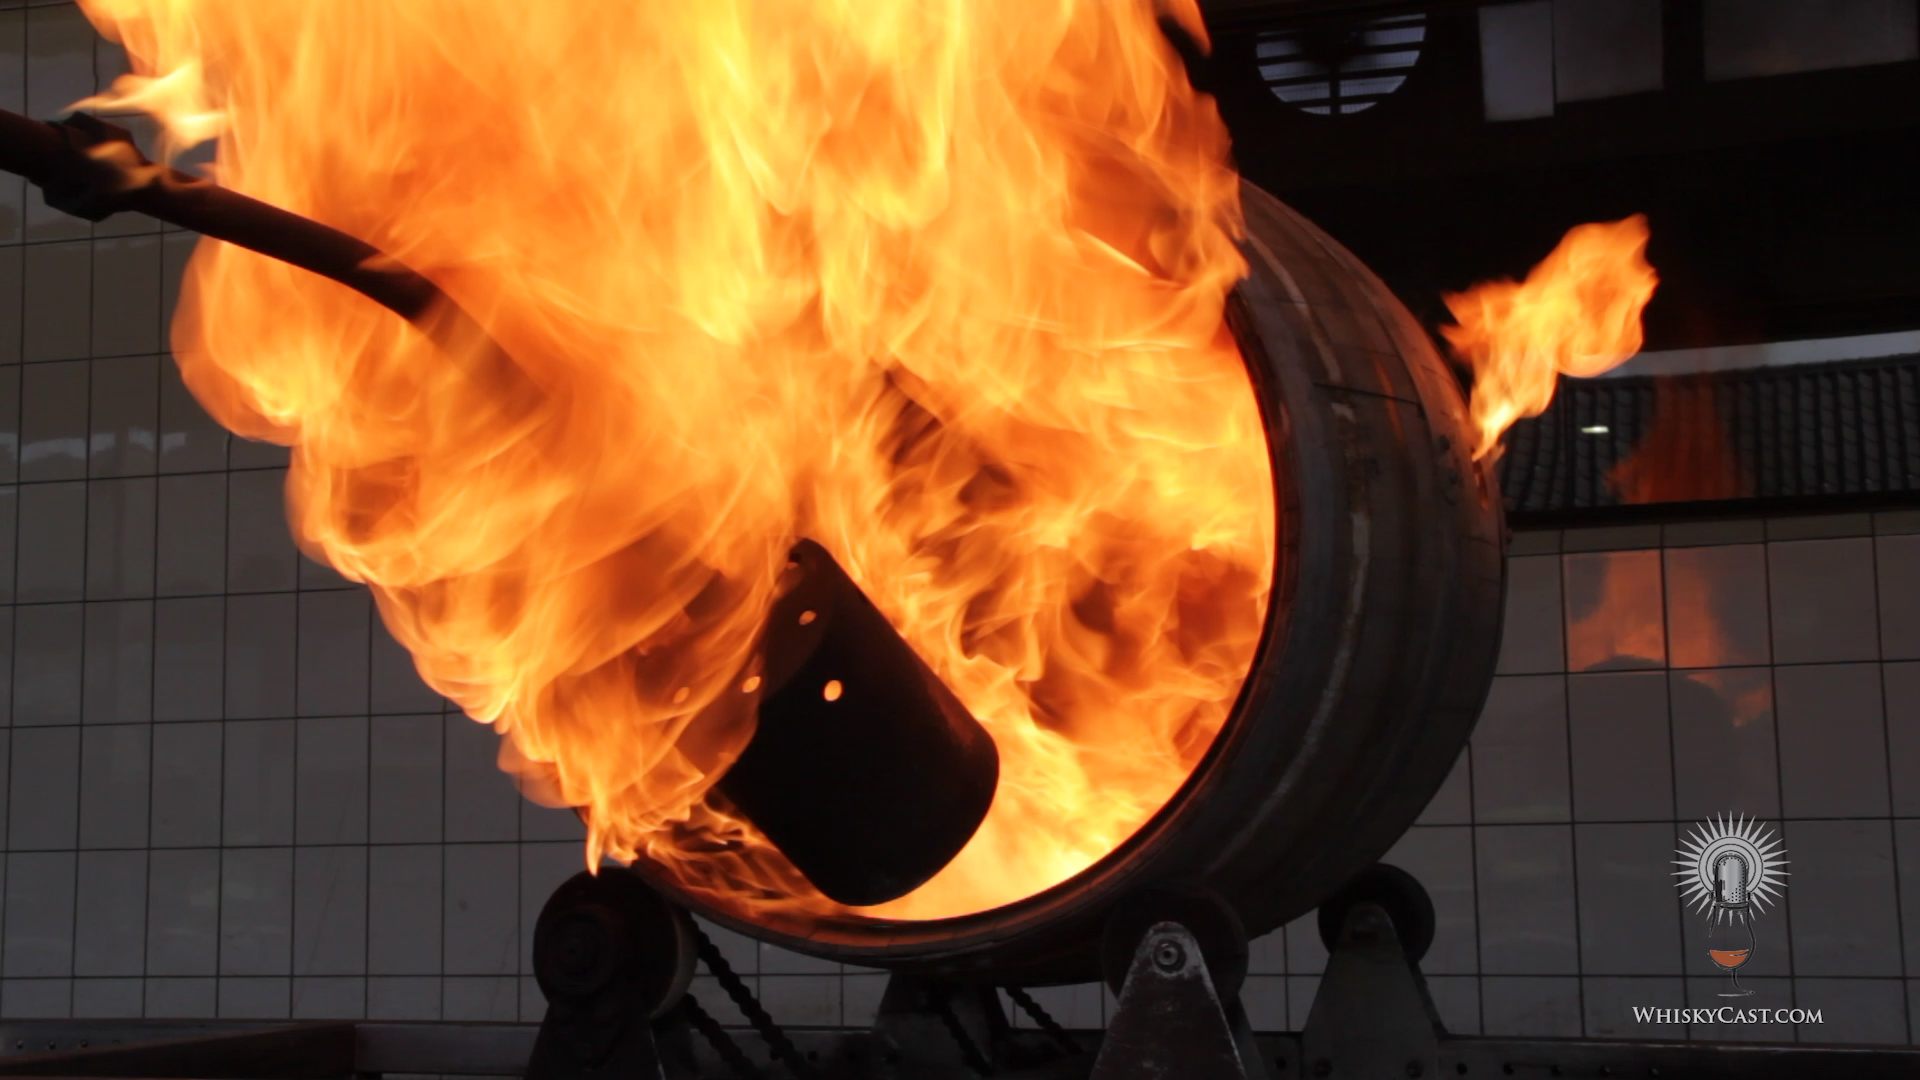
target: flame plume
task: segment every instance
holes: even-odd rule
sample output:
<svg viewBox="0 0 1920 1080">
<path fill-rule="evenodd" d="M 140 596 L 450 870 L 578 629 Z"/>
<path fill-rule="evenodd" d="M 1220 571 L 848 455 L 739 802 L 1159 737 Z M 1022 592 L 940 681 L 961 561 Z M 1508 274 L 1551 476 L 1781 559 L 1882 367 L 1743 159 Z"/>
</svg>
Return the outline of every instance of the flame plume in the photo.
<svg viewBox="0 0 1920 1080">
<path fill-rule="evenodd" d="M 883 913 L 915 919 L 983 910 L 1057 883 L 1112 849 L 1171 796 L 1224 722 L 1258 644 L 1272 571 L 1275 503 L 1260 416 L 1221 311 L 1238 277 L 1238 188 L 1214 105 L 1192 91 L 1155 22 L 1164 9 L 1199 35 L 1195 0 L 715 0 L 586 4 L 505 0 L 81 0 L 96 26 L 128 47 L 135 72 L 96 104 L 149 109 L 182 146 L 216 133 L 221 183 L 364 238 L 433 279 L 518 361 L 508 373 L 438 351 L 422 334 L 340 286 L 212 241 L 195 253 L 173 335 L 185 381 L 216 419 L 240 435 L 292 445 L 288 511 L 302 549 L 371 587 L 383 618 L 431 686 L 504 734 L 502 759 L 543 802 L 586 807 L 589 863 L 640 858 L 724 903 L 833 912 L 751 828 L 706 796 L 752 732 L 751 696 L 740 684 L 788 546 L 801 535 L 823 543 L 990 731 L 1002 756 L 1002 783 L 984 828 L 948 870 Z"/>
<path fill-rule="evenodd" d="M 1455 352 L 1475 373 L 1469 412 L 1481 436 L 1474 452 L 1477 460 L 1495 452 L 1504 433 L 1517 419 L 1539 415 L 1550 403 L 1560 374 L 1590 378 L 1620 365 L 1640 350 L 1643 341 L 1641 313 L 1657 286 L 1657 277 L 1644 255 L 1650 234 L 1644 214 L 1617 221 L 1575 226 L 1523 282 L 1491 281 L 1443 298 L 1458 324 L 1440 328 Z"/>
</svg>

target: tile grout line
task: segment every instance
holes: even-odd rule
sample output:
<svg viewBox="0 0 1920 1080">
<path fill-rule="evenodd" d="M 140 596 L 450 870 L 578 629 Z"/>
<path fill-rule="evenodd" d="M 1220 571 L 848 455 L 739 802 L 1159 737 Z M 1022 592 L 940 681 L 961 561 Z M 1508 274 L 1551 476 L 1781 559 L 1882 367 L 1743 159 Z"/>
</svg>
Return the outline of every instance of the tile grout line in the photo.
<svg viewBox="0 0 1920 1080">
<path fill-rule="evenodd" d="M 1676 824 L 1669 833 L 1668 843 L 1677 849 L 1678 825 L 1678 791 L 1680 784 L 1676 746 L 1677 738 L 1673 704 L 1674 666 L 1672 599 L 1668 583 L 1668 560 L 1671 549 L 1666 546 L 1666 530 L 1663 526 L 1660 536 L 1661 604 L 1663 637 L 1668 665 L 1662 683 L 1667 729 L 1667 743 L 1669 774 L 1669 807 Z M 1670 894 L 1673 901 L 1676 925 L 1677 971 L 1680 984 L 1680 998 L 1683 1003 L 1688 1000 L 1687 962 L 1689 954 L 1686 943 L 1686 907 Z M 1693 1024 L 1689 1023 L 1682 1029 L 1691 1036 Z"/>
<path fill-rule="evenodd" d="M 67 1014 L 71 1017 L 74 1010 L 74 986 L 71 980 L 77 970 L 80 939 L 80 832 L 85 802 L 83 793 L 86 780 L 86 741 L 85 734 L 88 639 L 85 588 L 90 552 L 86 542 L 91 512 L 91 457 L 93 362 L 88 360 L 85 367 L 85 391 L 81 437 L 81 507 L 80 526 L 81 602 L 75 605 L 80 621 L 79 657 L 76 700 L 74 810 L 72 842 L 74 848 L 69 917 Z M 89 264 L 87 333 L 91 353 L 92 329 L 96 316 L 95 308 L 93 247 L 90 242 L 88 250 Z M 95 78 L 97 86 L 97 59 Z"/>
<path fill-rule="evenodd" d="M 153 510 L 150 520 L 148 611 L 148 693 L 146 713 L 149 727 L 155 722 L 158 682 L 158 643 L 160 520 L 160 476 L 165 450 L 165 420 L 164 389 L 170 357 L 163 351 L 152 357 L 153 387 Z M 156 741 L 150 729 L 148 740 L 147 797 L 147 887 L 143 904 L 142 987 L 142 1016 L 150 1015 L 152 922 L 154 809 L 153 802 Z M 159 312 L 156 329 L 156 343 L 164 346 L 170 317 L 166 294 L 165 239 L 162 235 L 160 242 Z"/>
<path fill-rule="evenodd" d="M 1778 706 L 1778 693 L 1774 675 L 1779 651 L 1776 636 L 1778 621 L 1773 610 L 1772 577 L 1772 542 L 1771 538 L 1762 545 L 1762 586 L 1768 625 L 1767 639 L 1769 664 L 1766 675 L 1770 699 L 1774 704 L 1774 721 L 1773 725 L 1775 782 L 1780 825 L 1783 841 L 1787 833 L 1788 815 L 1781 741 L 1781 719 Z M 1792 922 L 1792 897 L 1790 892 L 1781 907 L 1787 942 L 1787 982 L 1790 1006 L 1798 1006 L 1798 981 L 1795 975 Z M 1794 1042 L 1800 1041 L 1797 1029 L 1793 1032 Z"/>
<path fill-rule="evenodd" d="M 1564 826 L 1567 835 L 1573 911 L 1573 937 L 1577 1022 L 1581 1033 L 1586 1031 L 1586 1011 L 1583 942 L 1582 944 L 1578 832 L 1577 823 L 1579 819 L 1576 800 L 1573 755 L 1574 744 L 1571 701 L 1572 671 L 1562 672 L 1559 680 L 1564 734 L 1564 763 L 1567 786 L 1567 820 Z M 1566 594 L 1567 555 L 1563 553 L 1560 558 L 1561 596 L 1561 621 L 1564 628 L 1567 613 Z M 1570 634 L 1563 638 L 1567 652 L 1563 663 L 1570 670 L 1572 666 Z"/>
<path fill-rule="evenodd" d="M 146 825 L 145 888 L 142 903 L 141 952 L 141 1016 L 149 1015 L 148 1003 L 150 990 L 149 959 L 152 933 L 153 849 L 153 807 L 155 744 L 153 727 L 158 676 L 157 600 L 151 596 L 146 602 L 148 630 L 147 651 L 147 700 Z M 159 537 L 159 494 L 157 480 L 154 485 L 154 506 L 150 521 L 149 569 L 150 593 L 157 593 Z M 165 361 L 156 358 L 153 403 L 154 461 L 157 469 L 163 444 L 160 395 L 161 375 L 159 364 Z M 167 318 L 162 284 L 161 322 Z"/>
<path fill-rule="evenodd" d="M 512 981 L 513 1013 L 517 1019 L 521 1013 L 522 943 L 524 939 L 527 876 L 526 871 L 527 858 L 524 801 L 517 776 L 513 785 L 514 792 L 515 872 L 513 959 L 510 967 L 514 973 Z M 511 735 L 500 735 L 501 740 Z"/>
<path fill-rule="evenodd" d="M 364 751 L 366 784 L 363 801 L 365 813 L 363 845 L 360 854 L 363 891 L 362 900 L 361 986 L 360 1017 L 367 1017 L 370 1013 L 371 996 L 372 876 L 371 844 L 375 818 L 373 796 L 375 777 L 373 690 L 373 669 L 374 643 L 372 620 L 378 617 L 377 609 L 370 599 L 367 632 L 365 705 L 367 709 L 366 734 Z"/>
<path fill-rule="evenodd" d="M 220 606 L 220 674 L 219 678 L 220 710 L 220 761 L 217 797 L 218 817 L 216 833 L 219 839 L 215 891 L 213 988 L 214 994 L 213 1013 L 217 1018 L 221 1012 L 220 999 L 224 984 L 223 968 L 227 837 L 226 822 L 226 803 L 228 738 L 227 723 L 230 674 L 228 667 L 228 646 L 231 630 L 227 603 L 223 600 Z M 231 586 L 231 545 L 226 534 L 231 530 L 232 510 L 231 481 L 222 486 L 223 506 L 221 575 L 224 586 Z M 223 441 L 223 457 L 230 461 L 231 442 Z"/>
<path fill-rule="evenodd" d="M 19 477 L 24 456 L 24 410 L 26 337 L 26 263 L 24 249 L 21 258 L 21 293 L 18 303 L 18 346 L 22 365 L 16 374 L 17 391 L 14 412 L 15 452 L 12 499 L 14 511 L 12 546 L 12 565 L 8 567 L 9 605 L 6 612 L 8 657 L 7 670 L 7 783 L 5 811 L 5 834 L 0 836 L 0 848 L 6 851 L 5 893 L 12 894 L 14 881 L 11 835 L 13 816 L 11 812 L 13 730 L 18 645 L 14 607 L 19 597 L 20 503 Z M 0 895 L 0 1015 L 7 1013 L 4 977 L 6 944 L 11 938 L 13 905 Z M 22 48 L 29 55 L 22 58 L 20 81 L 21 101 L 25 102 L 28 82 L 26 61 L 30 55 L 27 21 L 23 12 L 20 18 Z M 27 184 L 22 179 L 22 238 L 26 231 Z"/>
<path fill-rule="evenodd" d="M 115 853 L 162 851 L 213 850 L 214 844 L 167 844 L 150 848 L 128 845 L 88 847 L 89 852 Z M 366 844 L 303 843 L 293 846 L 300 850 L 348 846 L 363 846 L 380 849 L 433 846 L 432 842 L 383 841 Z M 1564 821 L 1482 822 L 1483 828 L 1511 830 L 1536 829 L 1565 829 L 1569 823 Z M 1889 819 L 1875 815 L 1843 818 L 1786 818 L 1789 824 L 1867 823 L 1884 825 Z M 1601 826 L 1623 826 L 1642 825 L 1671 826 L 1689 824 L 1694 822 L 1663 819 L 1609 820 L 1581 822 Z M 236 843 L 225 847 L 235 851 L 290 850 L 289 845 L 282 843 Z M 514 847 L 521 842 L 514 840 L 467 840 L 458 842 L 460 846 L 483 848 Z M 1442 831 L 1468 828 L 1466 824 L 1430 824 L 1414 827 L 1424 831 Z M 43 727 L 35 730 L 55 730 L 78 727 L 72 724 L 55 727 Z M 1893 820 L 1901 822 L 1913 822 L 1920 819 L 1905 817 Z M 572 841 L 531 841 L 531 843 L 572 843 Z M 35 849 L 16 849 L 15 853 L 32 853 Z M 1309 976 L 1314 972 L 1295 972 Z"/>
<path fill-rule="evenodd" d="M 1484 924 L 1479 883 L 1478 815 L 1477 772 L 1473 760 L 1473 743 L 1470 737 L 1464 752 L 1468 762 L 1468 828 L 1471 886 L 1474 915 L 1474 939 L 1475 1035 L 1483 1034 L 1485 1029 L 1484 966 L 1481 929 Z"/>
<path fill-rule="evenodd" d="M 19 301 L 19 354 L 22 363 L 13 376 L 20 388 L 13 396 L 13 515 L 13 566 L 8 568 L 8 608 L 5 613 L 8 626 L 8 698 L 6 744 L 8 755 L 6 794 L 6 828 L 0 836 L 0 849 L 6 850 L 6 892 L 13 893 L 13 698 L 18 642 L 13 630 L 13 606 L 19 599 L 19 471 L 23 457 L 27 392 L 25 361 L 27 357 L 27 254 L 21 251 Z M 6 975 L 6 942 L 12 938 L 13 905 L 0 896 L 0 976 Z M 21 239 L 27 234 L 27 182 L 19 181 L 21 192 Z M 24 55 L 19 70 L 19 95 L 22 103 L 27 99 L 27 59 Z M 27 15 L 21 12 L 21 50 L 27 51 Z M 0 979 L 0 1013 L 6 1013 L 6 984 Z"/>
<path fill-rule="evenodd" d="M 1826 981 L 1866 983 L 1899 983 L 1903 979 L 1896 975 L 1831 974 L 1816 977 Z M 1491 978 L 1572 979 L 1565 971 L 1535 970 L 1519 970 L 1514 972 L 1495 974 Z M 1649 970 L 1595 976 L 1596 978 L 1656 981 L 1672 981 L 1672 974 Z M 835 978 L 835 974 L 824 972 L 773 973 L 775 978 Z M 85 981 L 112 981 L 133 978 L 125 975 L 88 975 L 75 977 Z M 861 968 L 847 974 L 854 976 L 886 976 L 886 970 Z M 67 981 L 68 976 L 22 976 L 18 979 L 46 982 Z M 1441 978 L 1471 978 L 1470 972 L 1439 971 L 1430 976 Z M 385 977 L 434 979 L 434 973 L 428 972 Z M 1030 989 L 1064 990 L 1069 987 L 1035 987 Z M 351 978 L 355 976 L 323 976 L 319 978 Z M 1779 976 L 1760 976 L 1767 979 L 1779 979 Z M 1089 983 L 1080 985 L 1092 987 L 1100 984 Z M 202 978 L 202 976 L 182 976 L 182 978 Z M 465 976 L 479 978 L 488 976 Z"/>
<path fill-rule="evenodd" d="M 300 634 L 302 609 L 300 556 L 295 545 L 294 564 L 294 592 L 292 607 L 292 714 L 291 797 L 288 862 L 287 945 L 287 985 L 284 1016 L 292 1017 L 294 976 L 297 965 L 295 950 L 296 916 L 301 907 L 297 873 L 300 829 L 300 806 L 299 799 L 302 751 Z M 282 482 L 282 497 L 284 505 L 286 484 Z M 291 522 L 287 522 L 291 544 Z"/>
<path fill-rule="evenodd" d="M 1873 575 L 1874 626 L 1877 655 L 1876 671 L 1880 702 L 1880 714 L 1884 773 L 1886 781 L 1888 820 L 1887 824 L 1893 887 L 1893 906 L 1901 981 L 1901 998 L 1908 1041 L 1913 1041 L 1913 1006 L 1911 985 L 1908 981 L 1905 916 L 1903 898 L 1899 835 L 1892 816 L 1897 809 L 1893 780 L 1893 756 L 1886 677 L 1886 647 L 1879 562 L 1880 544 L 1877 535 L 1870 543 L 1869 554 Z"/>
<path fill-rule="evenodd" d="M 86 541 L 91 520 L 93 401 L 93 330 L 98 320 L 96 245 L 93 225 L 88 226 L 87 318 L 84 329 L 88 339 L 82 429 L 80 433 L 81 514 L 80 521 L 80 602 L 77 606 L 80 619 L 80 640 L 76 712 L 80 725 L 75 732 L 74 845 L 67 970 L 69 975 L 67 1010 L 69 1018 L 74 1014 L 75 985 L 71 977 L 77 973 L 80 939 L 81 833 L 86 777 L 86 749 L 87 663 L 88 649 L 86 587 L 91 548 Z M 89 48 L 92 85 L 97 94 L 99 87 L 98 48 Z"/>
<path fill-rule="evenodd" d="M 440 767 L 441 777 L 439 807 L 440 817 L 436 855 L 441 865 L 437 885 L 439 895 L 436 904 L 436 932 L 439 939 L 436 950 L 439 970 L 435 985 L 437 1005 L 434 1020 L 444 1020 L 446 1009 L 447 949 L 446 916 L 447 890 L 447 814 L 448 786 L 446 778 L 448 756 L 446 707 L 442 704 L 440 721 L 437 727 L 437 738 L 440 745 Z"/>
</svg>

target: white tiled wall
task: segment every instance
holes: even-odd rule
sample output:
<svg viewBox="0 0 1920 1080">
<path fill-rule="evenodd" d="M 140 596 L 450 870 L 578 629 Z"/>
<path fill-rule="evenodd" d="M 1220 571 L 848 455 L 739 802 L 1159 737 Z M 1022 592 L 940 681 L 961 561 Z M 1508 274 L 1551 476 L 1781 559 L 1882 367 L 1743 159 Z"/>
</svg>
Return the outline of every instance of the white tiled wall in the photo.
<svg viewBox="0 0 1920 1080">
<path fill-rule="evenodd" d="M 525 805 L 494 765 L 494 738 L 422 687 L 359 591 L 295 554 L 280 513 L 285 451 L 230 439 L 195 407 L 165 354 L 165 321 L 194 238 L 134 217 L 92 226 L 48 211 L 17 182 L 0 181 L 0 993 L 0 1016 L 539 1018 L 542 1007 L 527 971 L 530 925 L 551 889 L 580 865 L 579 827 L 570 815 Z M 1516 540 L 1507 648 L 1481 730 L 1444 791 L 1389 859 L 1420 875 L 1435 898 L 1441 931 L 1425 966 L 1443 1014 L 1454 1030 L 1538 1034 L 1659 1034 L 1623 1026 L 1629 1005 L 1707 1000 L 1718 983 L 1667 878 L 1676 825 L 1728 810 L 1784 819 L 1795 874 L 1787 908 L 1766 919 L 1748 980 L 1770 1000 L 1822 1007 L 1828 1024 L 1809 1038 L 1907 1041 L 1910 974 L 1920 978 L 1920 520 L 1886 516 L 1527 535 Z M 50 117 L 119 68 L 68 4 L 0 3 L 0 107 Z M 783 1024 L 864 1024 L 877 1006 L 885 977 L 779 952 L 724 933 L 718 942 Z M 1299 1027 L 1326 959 L 1309 918 L 1256 942 L 1245 999 L 1259 1028 Z M 1069 1026 L 1098 1026 L 1111 1002 L 1091 985 L 1036 994 Z M 734 1013 L 705 978 L 695 990 L 717 1016 Z"/>
<path fill-rule="evenodd" d="M 526 936 L 548 891 L 581 865 L 580 828 L 571 815 L 526 805 L 495 766 L 493 733 L 445 709 L 375 619 L 365 592 L 297 556 L 282 517 L 285 450 L 231 439 L 198 410 L 165 354 L 166 319 L 195 238 L 133 215 L 94 226 L 47 210 L 18 180 L 0 180 L 0 842 L 0 1016 L 370 1016 L 516 1019 L 542 1010 L 527 972 Z M 112 77 L 122 64 L 69 4 L 0 3 L 0 107 L 48 118 Z"/>
<path fill-rule="evenodd" d="M 1513 542 L 1506 642 L 1493 692 L 1471 745 L 1438 799 L 1388 858 L 1422 877 L 1439 909 L 1440 935 L 1424 966 L 1450 1029 L 1493 1034 L 1780 1039 L 1781 1031 L 1656 1030 L 1631 1023 L 1631 1005 L 1719 1004 L 1725 978 L 1707 961 L 1700 918 L 1681 907 L 1669 873 L 1678 835 L 1712 814 L 1751 814 L 1778 825 L 1793 863 L 1786 904 L 1758 920 L 1758 947 L 1741 980 L 1759 991 L 1755 1003 L 1820 1008 L 1825 1024 L 1799 1032 L 1804 1040 L 1908 1043 L 1919 1007 L 1920 935 L 1920 689 L 1920 512 L 1521 534 Z M 1305 982 L 1296 965 L 1283 976 L 1291 989 Z M 1283 974 L 1273 969 L 1255 977 L 1279 987 Z"/>
</svg>

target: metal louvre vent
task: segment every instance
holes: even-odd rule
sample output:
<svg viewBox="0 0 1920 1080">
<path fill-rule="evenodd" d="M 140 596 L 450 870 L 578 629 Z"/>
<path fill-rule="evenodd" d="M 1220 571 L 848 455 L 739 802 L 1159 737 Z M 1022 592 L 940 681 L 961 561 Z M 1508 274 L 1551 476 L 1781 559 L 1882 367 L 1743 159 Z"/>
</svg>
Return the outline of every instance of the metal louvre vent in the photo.
<svg viewBox="0 0 1920 1080">
<path fill-rule="evenodd" d="M 1419 60 L 1427 29 L 1424 13 L 1373 19 L 1357 25 L 1303 28 L 1264 32 L 1256 40 L 1256 57 L 1262 77 L 1276 98 L 1316 115 L 1347 115 L 1365 111 L 1401 87 Z"/>
</svg>

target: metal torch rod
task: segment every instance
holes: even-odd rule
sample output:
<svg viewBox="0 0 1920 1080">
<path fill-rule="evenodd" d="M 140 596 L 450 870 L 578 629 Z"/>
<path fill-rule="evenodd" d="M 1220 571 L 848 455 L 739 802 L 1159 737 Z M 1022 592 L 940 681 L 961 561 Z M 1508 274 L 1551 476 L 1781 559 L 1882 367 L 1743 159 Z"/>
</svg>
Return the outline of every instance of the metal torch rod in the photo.
<svg viewBox="0 0 1920 1080">
<path fill-rule="evenodd" d="M 363 241 L 312 220 L 146 159 L 125 129 L 83 113 L 51 124 L 0 110 L 0 170 L 22 176 L 43 189 L 48 205 L 94 222 L 121 211 L 136 211 L 327 277 L 352 288 L 444 340 L 461 329 L 477 331 L 470 316 L 449 301 L 436 285 Z M 423 325 L 437 308 L 439 320 L 450 317 L 466 326 Z"/>
</svg>

